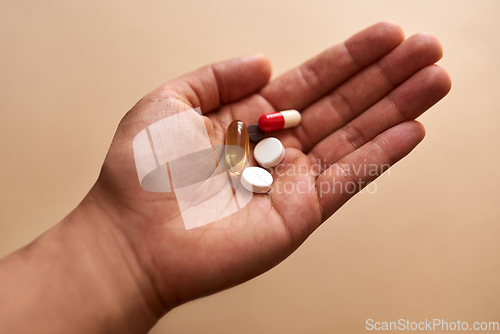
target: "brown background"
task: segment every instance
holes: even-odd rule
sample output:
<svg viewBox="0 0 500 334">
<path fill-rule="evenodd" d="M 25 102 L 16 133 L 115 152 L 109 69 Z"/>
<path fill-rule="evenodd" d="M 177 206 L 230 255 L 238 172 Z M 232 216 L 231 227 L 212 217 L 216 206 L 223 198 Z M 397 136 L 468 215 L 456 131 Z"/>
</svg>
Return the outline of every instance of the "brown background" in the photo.
<svg viewBox="0 0 500 334">
<path fill-rule="evenodd" d="M 96 178 L 119 120 L 140 97 L 161 83 L 210 62 L 260 51 L 271 57 L 276 75 L 376 21 L 391 20 L 400 23 L 409 35 L 419 31 L 430 31 L 441 39 L 446 52 L 441 64 L 451 72 L 454 85 L 449 96 L 420 119 L 427 127 L 427 137 L 414 153 L 377 182 L 376 194 L 359 194 L 317 231 L 293 256 L 271 271 L 243 285 L 174 309 L 151 333 L 363 333 L 366 318 L 381 320 L 444 318 L 449 321 L 500 321 L 500 208 L 497 195 L 500 136 L 499 66 L 500 52 L 500 1 L 289 1 L 79 1 L 0 1 L 0 157 L 0 257 L 27 243 L 64 217 L 84 196 Z"/>
</svg>

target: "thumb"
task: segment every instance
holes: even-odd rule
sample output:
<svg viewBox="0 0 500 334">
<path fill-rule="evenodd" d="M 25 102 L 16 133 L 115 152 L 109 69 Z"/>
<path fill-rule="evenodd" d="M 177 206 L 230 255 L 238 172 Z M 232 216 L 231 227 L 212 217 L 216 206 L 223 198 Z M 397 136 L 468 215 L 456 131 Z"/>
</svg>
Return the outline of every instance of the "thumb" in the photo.
<svg viewBox="0 0 500 334">
<path fill-rule="evenodd" d="M 269 82 L 271 74 L 271 66 L 268 58 L 261 54 L 253 55 L 235 58 L 209 65 L 175 79 L 160 86 L 155 92 L 159 92 L 161 96 L 169 96 L 185 102 L 193 108 L 200 107 L 202 113 L 205 114 L 219 108 L 221 105 L 238 100 L 258 91 Z"/>
</svg>

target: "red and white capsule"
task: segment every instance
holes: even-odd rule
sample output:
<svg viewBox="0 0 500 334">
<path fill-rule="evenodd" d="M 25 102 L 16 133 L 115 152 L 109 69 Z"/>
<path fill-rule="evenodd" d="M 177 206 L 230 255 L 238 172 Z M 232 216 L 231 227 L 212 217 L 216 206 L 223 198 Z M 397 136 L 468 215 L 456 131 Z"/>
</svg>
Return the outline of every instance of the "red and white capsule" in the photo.
<svg viewBox="0 0 500 334">
<path fill-rule="evenodd" d="M 301 121 L 301 114 L 297 110 L 288 110 L 267 114 L 261 116 L 258 121 L 258 125 L 261 130 L 265 132 L 275 131 L 292 127 L 299 125 Z"/>
</svg>

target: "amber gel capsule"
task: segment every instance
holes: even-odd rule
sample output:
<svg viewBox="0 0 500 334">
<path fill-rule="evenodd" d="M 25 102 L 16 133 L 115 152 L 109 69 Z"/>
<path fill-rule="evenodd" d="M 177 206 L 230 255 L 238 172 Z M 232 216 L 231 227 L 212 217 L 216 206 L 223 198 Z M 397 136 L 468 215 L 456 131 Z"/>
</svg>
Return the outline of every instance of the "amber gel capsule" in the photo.
<svg viewBox="0 0 500 334">
<path fill-rule="evenodd" d="M 243 121 L 239 120 L 234 120 L 228 127 L 225 140 L 225 156 L 228 167 L 231 173 L 238 175 L 244 170 L 248 163 L 249 147 L 249 136 L 247 128 Z"/>
</svg>

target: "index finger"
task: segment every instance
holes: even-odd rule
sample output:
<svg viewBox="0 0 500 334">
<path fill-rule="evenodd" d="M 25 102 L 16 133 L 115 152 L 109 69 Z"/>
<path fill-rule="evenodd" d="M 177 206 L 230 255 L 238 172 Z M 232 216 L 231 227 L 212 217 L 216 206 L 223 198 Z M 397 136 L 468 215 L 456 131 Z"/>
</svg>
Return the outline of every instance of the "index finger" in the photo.
<svg viewBox="0 0 500 334">
<path fill-rule="evenodd" d="M 274 80 L 262 89 L 261 94 L 276 110 L 291 109 L 302 109 L 317 100 L 366 67 L 378 60 L 404 41 L 404 34 L 400 26 L 391 22 L 382 22 L 369 27 L 353 36 L 344 42 L 336 45 L 326 50 L 297 67 L 285 73 Z"/>
</svg>

